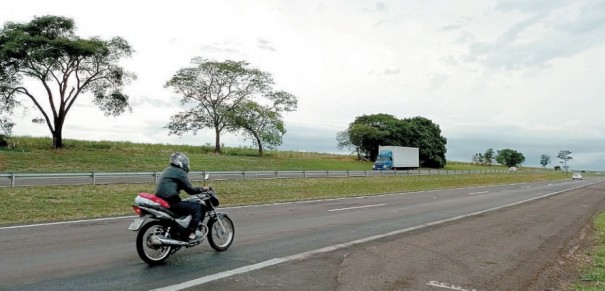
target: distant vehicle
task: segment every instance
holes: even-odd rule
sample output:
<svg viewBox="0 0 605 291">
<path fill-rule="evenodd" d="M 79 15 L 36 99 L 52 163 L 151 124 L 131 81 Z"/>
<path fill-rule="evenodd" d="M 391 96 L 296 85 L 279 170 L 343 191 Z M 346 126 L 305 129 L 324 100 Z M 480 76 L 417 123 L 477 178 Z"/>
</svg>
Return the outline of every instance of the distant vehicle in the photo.
<svg viewBox="0 0 605 291">
<path fill-rule="evenodd" d="M 573 173 L 572 178 L 572 180 L 582 180 L 583 178 L 581 174 L 579 173 Z"/>
<path fill-rule="evenodd" d="M 510 167 L 508 171 L 511 173 L 513 172 L 517 172 L 518 170 L 518 168 L 516 167 Z"/>
<path fill-rule="evenodd" d="M 419 149 L 411 147 L 391 146 L 379 146 L 379 153 L 376 161 L 373 166 L 373 170 L 383 170 L 404 169 L 419 168 Z"/>
</svg>

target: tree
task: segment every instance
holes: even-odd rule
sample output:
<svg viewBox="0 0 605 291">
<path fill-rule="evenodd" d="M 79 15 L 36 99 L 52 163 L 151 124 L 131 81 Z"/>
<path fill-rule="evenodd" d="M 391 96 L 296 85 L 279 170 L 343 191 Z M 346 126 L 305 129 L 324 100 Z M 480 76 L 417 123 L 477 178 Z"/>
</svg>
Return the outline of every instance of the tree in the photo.
<svg viewBox="0 0 605 291">
<path fill-rule="evenodd" d="M 483 164 L 489 166 L 491 166 L 493 162 L 495 153 L 494 152 L 493 148 L 488 148 L 490 149 L 487 149 L 483 157 Z"/>
<path fill-rule="evenodd" d="M 568 150 L 562 150 L 558 153 L 557 157 L 562 160 L 562 161 L 564 164 L 563 168 L 565 169 L 565 173 L 566 171 L 567 173 L 568 169 L 567 161 L 574 159 L 570 155 L 572 152 Z"/>
<path fill-rule="evenodd" d="M 404 146 L 415 147 L 419 148 L 419 153 L 420 165 L 424 167 L 441 168 L 445 166 L 446 162 L 446 158 L 445 158 L 447 139 L 441 135 L 441 131 L 438 125 L 434 123 L 429 119 L 419 116 L 417 117 L 402 119 L 403 127 L 397 128 L 400 130 L 396 136 L 401 145 Z"/>
<path fill-rule="evenodd" d="M 229 116 L 232 121 L 232 126 L 234 130 L 241 129 L 247 137 L 253 139 L 253 144 L 257 146 L 259 151 L 259 156 L 263 156 L 263 146 L 272 149 L 282 144 L 282 137 L 286 132 L 285 126 L 282 119 L 281 112 L 288 112 L 296 110 L 297 104 L 296 98 L 287 92 L 279 91 L 267 97 L 274 103 L 270 106 L 264 106 L 252 101 L 246 101 L 235 107 L 233 111 L 229 112 Z"/>
<path fill-rule="evenodd" d="M 337 144 L 339 148 L 347 147 L 355 150 L 360 158 L 365 158 L 374 161 L 378 154 L 378 146 L 385 145 L 415 147 L 419 148 L 420 162 L 421 166 L 439 168 L 444 166 L 446 162 L 445 155 L 446 150 L 445 145 L 448 141 L 441 134 L 439 127 L 430 120 L 423 117 L 417 117 L 400 120 L 391 115 L 385 114 L 377 114 L 373 115 L 364 115 L 356 118 L 354 122 L 349 125 L 348 129 L 337 134 Z"/>
<path fill-rule="evenodd" d="M 504 150 L 499 150 L 496 157 L 496 161 L 501 164 L 505 165 L 509 167 L 519 166 L 521 164 L 525 161 L 525 158 L 523 154 L 511 149 L 502 149 Z"/>
<path fill-rule="evenodd" d="M 378 155 L 378 147 L 381 145 L 400 145 L 398 141 L 392 140 L 393 134 L 398 126 L 402 126 L 401 121 L 391 115 L 385 114 L 377 114 L 373 115 L 363 115 L 356 118 L 354 122 L 350 123 L 348 129 L 337 134 L 337 145 L 339 149 L 347 148 L 355 150 L 359 158 L 366 159 L 374 161 Z"/>
<path fill-rule="evenodd" d="M 172 87 L 174 92 L 182 95 L 181 105 L 188 106 L 186 110 L 172 116 L 171 120 L 167 126 L 171 134 L 179 135 L 192 130 L 194 134 L 199 130 L 206 128 L 213 128 L 215 133 L 215 153 L 220 153 L 221 148 L 220 137 L 223 130 L 236 131 L 240 129 L 233 124 L 235 112 L 252 112 L 242 111 L 243 105 L 248 101 L 252 101 L 259 98 L 273 102 L 272 97 L 281 94 L 288 94 L 284 92 L 278 93 L 272 91 L 273 80 L 271 75 L 254 68 L 250 68 L 248 63 L 244 61 L 233 61 L 229 60 L 222 62 L 207 60 L 196 56 L 191 62 L 193 66 L 181 69 L 166 83 L 166 87 Z M 294 96 L 288 95 L 295 100 Z M 242 116 L 243 121 L 247 118 Z"/>
<path fill-rule="evenodd" d="M 14 122 L 7 116 L 13 113 L 14 108 L 18 105 L 14 99 L 10 100 L 1 96 L 0 97 L 0 146 L 8 146 L 8 140 L 12 134 L 12 129 L 14 126 Z M 6 79 L 0 77 L 0 86 L 2 86 L 2 81 Z"/>
<path fill-rule="evenodd" d="M 475 164 L 482 165 L 484 163 L 484 159 L 483 154 L 479 153 L 476 153 L 473 157 L 472 159 Z"/>
<path fill-rule="evenodd" d="M 9 119 L 5 117 L 0 117 L 0 147 L 5 147 L 9 145 L 9 139 L 12 134 L 12 129 L 14 125 L 14 123 Z"/>
<path fill-rule="evenodd" d="M 107 115 L 117 116 L 129 108 L 128 96 L 122 93 L 122 87 L 137 76 L 125 71 L 119 64 L 120 59 L 131 56 L 133 50 L 123 38 L 115 37 L 108 41 L 97 38 L 84 39 L 75 35 L 75 25 L 73 19 L 56 16 L 34 17 L 31 22 L 23 24 L 9 22 L 5 24 L 0 33 L 0 98 L 10 102 L 19 102 L 15 99 L 22 95 L 31 100 L 44 119 L 35 118 L 46 123 L 53 137 L 53 148 L 57 149 L 63 147 L 63 139 L 62 130 L 68 113 L 81 94 L 92 92 L 94 103 Z M 22 84 L 23 79 L 32 79 L 39 83 L 43 92 L 39 94 Z"/>
<path fill-rule="evenodd" d="M 543 167 L 544 168 L 549 164 L 551 163 L 551 157 L 549 155 L 543 154 L 541 156 L 540 163 Z"/>
</svg>

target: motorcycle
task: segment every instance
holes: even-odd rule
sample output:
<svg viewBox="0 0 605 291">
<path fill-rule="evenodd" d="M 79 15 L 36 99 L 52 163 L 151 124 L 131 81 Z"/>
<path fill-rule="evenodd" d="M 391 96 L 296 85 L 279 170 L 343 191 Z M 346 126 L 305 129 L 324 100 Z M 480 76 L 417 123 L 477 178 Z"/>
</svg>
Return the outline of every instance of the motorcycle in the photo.
<svg viewBox="0 0 605 291">
<path fill-rule="evenodd" d="M 138 232 L 136 239 L 136 246 L 137 252 L 141 259 L 151 265 L 162 264 L 173 254 L 183 247 L 188 248 L 199 245 L 207 238 L 210 245 L 216 251 L 226 251 L 233 242 L 235 229 L 232 219 L 225 212 L 217 212 L 215 207 L 219 206 L 219 200 L 211 186 L 207 191 L 192 195 L 184 200 L 204 204 L 206 212 L 196 230 L 196 235 L 202 238 L 189 242 L 187 229 L 192 215 L 180 216 L 171 211 L 167 202 L 153 194 L 141 193 L 135 198 L 135 202 L 132 207 L 138 217 L 134 218 L 128 229 Z M 204 184 L 208 177 L 207 173 L 204 178 Z"/>
</svg>

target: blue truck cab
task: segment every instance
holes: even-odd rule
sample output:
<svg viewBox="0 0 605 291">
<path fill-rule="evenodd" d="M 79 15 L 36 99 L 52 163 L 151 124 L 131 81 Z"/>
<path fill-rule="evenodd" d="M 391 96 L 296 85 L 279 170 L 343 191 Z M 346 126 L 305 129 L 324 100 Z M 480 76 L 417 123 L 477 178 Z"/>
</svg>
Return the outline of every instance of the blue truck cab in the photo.
<svg viewBox="0 0 605 291">
<path fill-rule="evenodd" d="M 373 166 L 373 170 L 389 170 L 393 169 L 393 154 L 391 150 L 384 150 L 380 152 L 379 153 L 379 154 L 376 161 Z"/>
</svg>

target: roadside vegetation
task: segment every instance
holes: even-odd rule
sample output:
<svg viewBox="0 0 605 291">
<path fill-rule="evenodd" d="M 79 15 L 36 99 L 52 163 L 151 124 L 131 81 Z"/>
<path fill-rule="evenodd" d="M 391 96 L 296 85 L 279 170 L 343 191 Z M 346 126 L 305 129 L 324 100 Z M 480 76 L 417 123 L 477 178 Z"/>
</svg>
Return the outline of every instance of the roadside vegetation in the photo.
<svg viewBox="0 0 605 291">
<path fill-rule="evenodd" d="M 573 286 L 575 290 L 585 291 L 600 290 L 605 290 L 605 213 L 601 213 L 595 220 L 594 225 L 594 235 L 595 245 L 588 255 L 589 255 L 588 263 L 584 266 L 580 266 L 581 274 L 581 281 Z"/>
<path fill-rule="evenodd" d="M 304 152 L 280 151 L 267 151 L 264 157 L 258 157 L 258 149 L 247 147 L 222 147 L 223 155 L 214 155 L 214 146 L 210 144 L 199 146 L 137 143 L 108 141 L 88 141 L 64 139 L 62 149 L 54 150 L 49 146 L 52 142 L 50 138 L 45 138 L 22 136 L 11 138 L 15 146 L 10 149 L 0 149 L 0 172 L 34 173 L 57 172 L 82 172 L 101 171 L 105 172 L 120 171 L 161 171 L 167 166 L 167 162 L 171 153 L 177 151 L 185 152 L 190 159 L 192 166 L 191 171 L 218 171 L 289 170 L 372 170 L 372 163 L 368 161 L 359 161 L 355 155 L 344 155 Z M 449 162 L 443 169 L 448 170 L 466 170 L 495 169 L 506 170 L 507 167 L 495 165 L 489 167 L 460 162 Z"/>
</svg>

